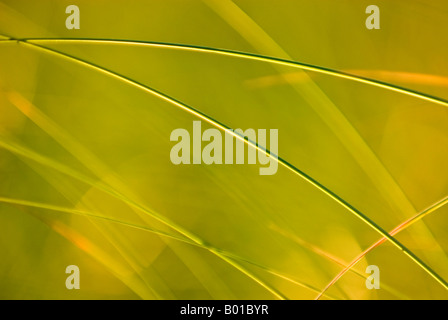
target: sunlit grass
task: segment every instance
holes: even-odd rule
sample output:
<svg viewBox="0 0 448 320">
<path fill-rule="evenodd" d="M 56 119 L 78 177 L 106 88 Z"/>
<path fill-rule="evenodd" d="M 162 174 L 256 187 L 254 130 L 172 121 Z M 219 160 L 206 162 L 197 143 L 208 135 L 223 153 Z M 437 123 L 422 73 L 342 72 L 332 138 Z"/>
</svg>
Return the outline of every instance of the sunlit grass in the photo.
<svg viewBox="0 0 448 320">
<path fill-rule="evenodd" d="M 15 241 L 21 265 L 45 263 L 35 277 L 24 278 L 20 268 L 12 278 L 7 272 L 12 261 L 7 249 L 0 270 L 7 280 L 0 283 L 5 289 L 2 297 L 108 297 L 108 287 L 121 296 L 146 299 L 201 298 L 337 299 L 365 298 L 444 298 L 448 289 L 446 267 L 446 238 L 437 228 L 447 222 L 443 215 L 447 189 L 443 161 L 434 155 L 426 160 L 441 173 L 428 177 L 437 192 L 428 189 L 415 192 L 420 186 L 406 178 L 420 178 L 418 160 L 403 161 L 390 147 L 412 150 L 411 146 L 392 144 L 385 128 L 398 126 L 392 119 L 393 112 L 413 106 L 425 107 L 427 119 L 400 118 L 403 123 L 433 129 L 427 136 L 437 138 L 430 146 L 444 146 L 443 115 L 447 114 L 448 101 L 413 85 L 412 89 L 382 80 L 367 78 L 339 70 L 361 70 L 357 67 L 298 62 L 274 39 L 275 29 L 267 29 L 252 16 L 246 4 L 227 1 L 198 1 L 192 7 L 210 10 L 216 14 L 210 21 L 229 31 L 226 40 L 236 31 L 257 53 L 235 41 L 235 46 L 185 40 L 171 41 L 170 36 L 161 34 L 162 41 L 142 31 L 139 37 L 103 36 L 88 32 L 70 38 L 65 32 L 55 32 L 62 36 L 37 35 L 0 24 L 0 29 L 11 36 L 1 36 L 2 57 L 17 62 L 0 66 L 0 107 L 5 119 L 0 124 L 0 145 L 4 159 L 0 169 L 5 178 L 0 191 L 2 222 L 10 225 L 1 241 Z M 283 169 L 274 177 L 264 179 L 254 176 L 249 166 L 217 167 L 174 167 L 169 162 L 169 131 L 187 125 L 194 119 L 229 133 L 279 162 Z M 93 270 L 81 296 L 72 296 L 54 283 L 48 290 L 14 288 L 14 284 L 46 282 L 45 273 L 62 274 L 65 263 L 81 263 L 81 270 Z M 382 290 L 370 293 L 365 287 L 365 266 L 396 258 L 385 251 L 388 242 L 404 253 L 411 263 L 382 270 Z M 230 130 L 236 126 L 278 127 L 280 134 L 279 156 Z M 243 84 L 247 80 L 273 73 L 285 81 L 250 91 Z M 34 248 L 41 245 L 46 257 L 26 254 L 26 239 L 36 239 Z M 24 19 L 18 13 L 22 5 L 2 4 L 11 19 Z M 40 221 L 50 228 L 49 235 L 39 231 L 25 233 L 28 227 Z M 399 238 L 399 233 L 412 225 L 411 240 Z M 365 105 L 357 106 L 356 89 L 364 93 Z M 421 291 L 398 280 L 414 278 Z M 16 219 L 17 212 L 29 213 L 28 223 Z M 55 245 L 67 251 L 61 257 L 53 256 Z M 338 89 L 352 92 L 348 99 L 333 92 Z M 374 114 L 372 124 L 360 120 L 365 114 Z M 297 82 L 287 74 L 298 71 L 303 79 Z M 95 277 L 109 280 L 102 286 L 94 281 Z M 400 171 L 399 163 L 410 170 L 406 176 Z M 116 275 L 112 281 L 101 270 Z M 381 257 L 370 260 L 372 250 Z"/>
</svg>

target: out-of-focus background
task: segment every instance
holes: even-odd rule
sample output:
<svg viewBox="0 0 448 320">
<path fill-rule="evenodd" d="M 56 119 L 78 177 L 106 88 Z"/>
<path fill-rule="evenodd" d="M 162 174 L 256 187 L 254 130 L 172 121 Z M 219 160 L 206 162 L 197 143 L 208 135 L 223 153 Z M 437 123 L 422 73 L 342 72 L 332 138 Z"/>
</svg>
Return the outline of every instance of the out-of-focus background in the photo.
<svg viewBox="0 0 448 320">
<path fill-rule="evenodd" d="M 9 38 L 91 38 L 142 40 L 233 50 L 291 60 L 382 81 L 391 86 L 379 87 L 334 76 L 239 57 L 182 49 L 115 43 L 36 41 L 30 43 L 41 45 L 106 68 L 159 91 L 198 110 L 232 128 L 279 129 L 279 155 L 352 205 L 388 232 L 448 196 L 448 105 L 388 90 L 398 86 L 448 100 L 448 2 L 441 0 L 428 1 L 234 0 L 94 1 L 80 0 L 0 0 L 0 86 L 0 299 L 314 299 L 325 289 L 321 299 L 448 299 L 448 292 L 443 285 L 389 242 L 378 245 L 331 285 L 333 279 L 360 254 L 381 239 L 381 235 L 310 183 L 280 165 L 276 175 L 260 176 L 257 165 L 172 165 L 170 133 L 177 128 L 191 129 L 197 117 L 156 96 L 68 57 Z M 394 236 L 443 279 L 448 279 L 448 206 L 433 207 L 424 218 L 409 222 Z M 65 7 L 75 4 L 80 8 L 80 30 L 67 30 Z M 380 30 L 366 29 L 366 6 L 373 4 L 380 8 Z M 66 266 L 79 266 L 81 290 L 66 290 Z M 365 284 L 369 264 L 380 268 L 381 290 L 368 290 Z M 203 129 L 213 126 L 203 121 Z"/>
</svg>

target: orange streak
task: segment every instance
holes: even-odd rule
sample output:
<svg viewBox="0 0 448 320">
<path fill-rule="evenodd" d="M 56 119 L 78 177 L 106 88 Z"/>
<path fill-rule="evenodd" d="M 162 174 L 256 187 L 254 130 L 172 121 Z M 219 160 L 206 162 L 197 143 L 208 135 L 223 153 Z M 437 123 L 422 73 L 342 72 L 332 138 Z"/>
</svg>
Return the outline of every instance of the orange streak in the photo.
<svg viewBox="0 0 448 320">
<path fill-rule="evenodd" d="M 420 220 L 427 215 L 448 203 L 448 196 L 419 213 L 410 218 L 393 229 L 389 234 L 393 236 L 410 226 L 414 223 Z M 374 249 L 379 246 L 387 240 L 384 236 L 360 254 L 349 264 L 328 284 L 316 298 L 316 300 L 320 299 L 325 292 L 333 285 L 347 272 L 356 264 L 366 255 Z"/>
</svg>

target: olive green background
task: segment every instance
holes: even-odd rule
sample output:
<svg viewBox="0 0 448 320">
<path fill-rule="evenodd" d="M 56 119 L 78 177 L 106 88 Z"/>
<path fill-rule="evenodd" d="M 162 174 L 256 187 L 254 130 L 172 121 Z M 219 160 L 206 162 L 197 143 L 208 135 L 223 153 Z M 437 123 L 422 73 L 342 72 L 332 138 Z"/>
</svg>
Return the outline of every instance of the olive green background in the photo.
<svg viewBox="0 0 448 320">
<path fill-rule="evenodd" d="M 68 58 L 16 41 L 0 41 L 0 299 L 314 299 L 349 262 L 382 236 L 309 182 L 281 166 L 274 176 L 259 176 L 259 165 L 172 165 L 170 133 L 177 128 L 191 129 L 196 116 L 137 87 Z M 448 195 L 448 106 L 364 83 L 272 63 L 210 53 L 139 45 L 51 41 L 38 43 L 103 67 L 161 92 L 204 113 L 231 128 L 279 129 L 279 156 L 326 186 L 388 232 Z M 16 38 L 91 38 L 141 40 L 200 46 L 259 54 L 328 68 L 397 85 L 448 100 L 448 3 L 444 1 L 420 1 L 240 0 L 62 1 L 0 0 L 0 35 Z M 387 241 L 370 252 L 326 291 L 322 299 L 448 299 L 448 291 L 412 260 Z M 448 206 L 440 207 L 394 236 L 441 277 L 448 279 Z M 80 268 L 81 290 L 66 290 L 65 267 L 76 264 Z M 381 272 L 381 290 L 367 290 L 365 283 L 367 265 L 377 265 Z M 367 30 L 365 8 L 372 3 L 380 8 L 381 30 Z M 80 7 L 80 30 L 67 30 L 65 8 L 72 3 Z M 203 121 L 203 129 L 213 126 Z"/>
</svg>

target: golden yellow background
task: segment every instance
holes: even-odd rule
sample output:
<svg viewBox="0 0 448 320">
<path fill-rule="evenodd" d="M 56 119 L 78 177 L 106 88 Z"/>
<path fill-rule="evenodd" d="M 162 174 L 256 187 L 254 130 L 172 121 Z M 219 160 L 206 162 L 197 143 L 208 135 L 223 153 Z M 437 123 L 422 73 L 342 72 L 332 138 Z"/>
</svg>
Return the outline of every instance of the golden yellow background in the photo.
<svg viewBox="0 0 448 320">
<path fill-rule="evenodd" d="M 143 40 L 239 51 L 289 60 L 383 81 L 389 85 L 383 87 L 290 66 L 236 56 L 176 48 L 105 42 L 29 41 L 110 70 L 152 88 L 202 112 L 231 128 L 275 128 L 279 130 L 279 155 L 355 207 L 387 232 L 448 196 L 448 104 L 442 99 L 448 99 L 448 4 L 445 0 L 423 1 L 240 0 L 63 1 L 0 0 L 0 140 L 0 299 L 315 299 L 340 271 L 382 236 L 336 201 L 281 165 L 275 176 L 259 176 L 257 165 L 172 165 L 170 133 L 177 128 L 190 129 L 197 116 L 125 81 L 64 56 L 15 39 L 40 38 L 82 38 Z M 448 289 L 387 241 L 375 248 L 325 291 L 322 299 L 448 299 Z M 448 278 L 448 206 L 439 206 L 423 217 L 407 225 L 394 236 L 444 280 Z M 76 264 L 80 268 L 81 290 L 65 289 L 65 267 Z M 381 290 L 367 290 L 365 283 L 367 265 L 377 265 L 381 272 Z M 365 8 L 372 3 L 380 8 L 381 30 L 367 30 Z M 73 3 L 80 7 L 80 30 L 67 30 L 65 8 Z M 392 90 L 396 85 L 423 93 L 417 97 Z M 439 104 L 424 98 L 428 95 L 438 97 Z M 212 126 L 203 121 L 204 129 Z"/>
</svg>

